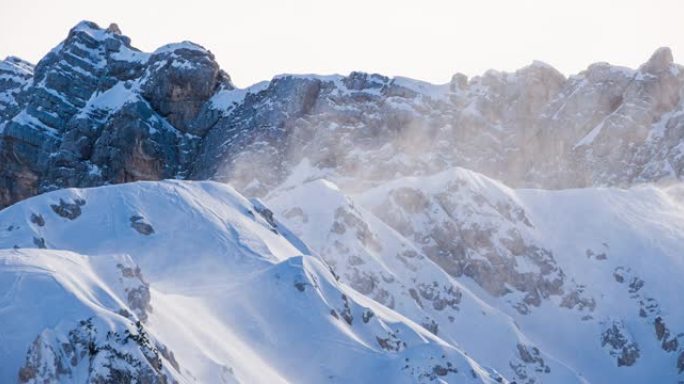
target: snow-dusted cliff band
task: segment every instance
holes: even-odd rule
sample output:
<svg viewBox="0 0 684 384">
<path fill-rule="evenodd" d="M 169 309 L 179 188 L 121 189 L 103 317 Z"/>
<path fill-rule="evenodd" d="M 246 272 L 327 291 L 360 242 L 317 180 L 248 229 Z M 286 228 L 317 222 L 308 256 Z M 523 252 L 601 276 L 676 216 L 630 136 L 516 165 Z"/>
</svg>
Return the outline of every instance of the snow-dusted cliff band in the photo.
<svg viewBox="0 0 684 384">
<path fill-rule="evenodd" d="M 59 188 L 170 178 L 213 179 L 232 182 L 241 191 L 260 195 L 281 181 L 305 158 L 326 172 L 370 183 L 402 175 L 429 174 L 455 166 L 467 167 L 515 186 L 558 188 L 597 185 L 631 185 L 638 182 L 680 179 L 684 165 L 684 116 L 682 100 L 684 73 L 667 48 L 658 49 L 644 65 L 635 70 L 602 63 L 594 64 L 581 73 L 567 78 L 546 64 L 536 62 L 512 74 L 491 71 L 471 79 L 457 73 L 449 84 L 438 86 L 408 79 L 356 73 L 345 76 L 281 76 L 245 89 L 236 89 L 208 50 L 189 42 L 166 45 L 149 54 L 136 50 L 114 24 L 105 30 L 85 21 L 72 29 L 66 39 L 35 66 L 13 57 L 0 63 L 0 205 L 7 205 L 32 195 Z"/>
<path fill-rule="evenodd" d="M 512 73 L 490 72 L 469 79 L 459 73 L 446 85 L 354 72 L 347 76 L 283 75 L 241 90 L 235 87 L 208 50 L 190 41 L 166 45 L 149 54 L 136 50 L 115 24 L 105 28 L 83 21 L 35 66 L 13 56 L 0 62 L 0 345 L 0 382 L 41 383 L 469 383 L 675 383 L 684 381 L 684 312 L 678 292 L 684 292 L 684 85 L 684 67 L 674 64 L 669 48 L 660 48 L 638 70 L 598 63 L 568 78 L 540 61 Z"/>
</svg>

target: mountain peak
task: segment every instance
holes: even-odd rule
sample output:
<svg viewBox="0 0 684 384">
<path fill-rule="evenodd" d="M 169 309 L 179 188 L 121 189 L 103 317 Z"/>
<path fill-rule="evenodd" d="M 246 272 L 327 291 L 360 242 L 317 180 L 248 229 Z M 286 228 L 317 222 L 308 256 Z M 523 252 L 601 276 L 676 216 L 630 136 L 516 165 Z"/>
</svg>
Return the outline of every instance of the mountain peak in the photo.
<svg viewBox="0 0 684 384">
<path fill-rule="evenodd" d="M 180 42 L 167 44 L 160 47 L 156 49 L 153 53 L 156 54 L 175 52 L 179 50 L 186 50 L 195 51 L 211 56 L 213 59 L 213 54 L 211 54 L 209 50 L 198 44 L 190 41 L 182 41 Z"/>
<path fill-rule="evenodd" d="M 12 56 L 7 56 L 4 60 L 0 60 L 0 69 L 4 69 L 11 70 L 14 72 L 19 72 L 28 75 L 32 75 L 34 68 L 33 64 L 18 57 Z"/>
<path fill-rule="evenodd" d="M 668 69 L 674 62 L 672 53 L 670 47 L 660 47 L 654 52 L 646 63 L 639 68 L 647 72 L 660 72 Z"/>
<path fill-rule="evenodd" d="M 564 75 L 554 67 L 551 65 L 542 61 L 534 60 L 532 63 L 516 71 L 516 74 L 541 78 L 550 78 L 554 79 L 558 83 L 562 83 L 565 79 L 565 75 Z"/>
<path fill-rule="evenodd" d="M 76 36 L 86 36 L 96 41 L 101 42 L 114 38 L 124 41 L 126 45 L 130 45 L 130 38 L 124 36 L 116 23 L 111 23 L 106 29 L 101 27 L 95 22 L 85 20 L 78 23 L 72 28 L 71 28 L 67 37 L 66 41 L 70 41 Z"/>
<path fill-rule="evenodd" d="M 112 22 L 106 30 L 108 32 L 116 34 L 121 35 L 122 33 L 118 25 L 119 24 L 113 23 Z"/>
<path fill-rule="evenodd" d="M 79 32 L 83 32 L 87 33 L 91 35 L 103 33 L 104 31 L 99 25 L 94 22 L 86 20 L 78 22 L 73 28 L 70 29 L 69 34 L 70 36 L 74 34 Z"/>
</svg>

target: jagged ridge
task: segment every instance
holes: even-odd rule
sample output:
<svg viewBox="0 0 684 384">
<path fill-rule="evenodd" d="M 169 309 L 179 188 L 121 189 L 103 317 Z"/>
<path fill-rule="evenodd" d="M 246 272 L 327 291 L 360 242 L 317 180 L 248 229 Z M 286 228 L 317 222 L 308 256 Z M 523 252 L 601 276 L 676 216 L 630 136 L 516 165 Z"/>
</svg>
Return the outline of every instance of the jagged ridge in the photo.
<svg viewBox="0 0 684 384">
<path fill-rule="evenodd" d="M 167 45 L 150 54 L 136 50 L 114 24 L 105 30 L 90 22 L 82 22 L 72 29 L 67 38 L 33 68 L 13 58 L 2 62 L 9 80 L 0 82 L 2 110 L 0 117 L 0 205 L 6 205 L 41 192 L 68 186 L 89 186 L 149 179 L 178 178 L 229 180 L 247 194 L 262 194 L 285 178 L 304 158 L 317 168 L 362 185 L 389 179 L 395 175 L 430 174 L 455 166 L 463 166 L 505 181 L 508 185 L 559 188 L 598 185 L 632 185 L 636 183 L 680 178 L 684 164 L 682 140 L 682 95 L 684 73 L 666 48 L 659 49 L 647 63 L 635 70 L 599 63 L 568 79 L 548 65 L 538 62 L 513 73 L 488 72 L 470 79 L 457 73 L 448 85 L 438 86 L 407 79 L 357 73 L 344 76 L 280 76 L 246 89 L 235 89 L 208 50 L 189 42 Z"/>
</svg>

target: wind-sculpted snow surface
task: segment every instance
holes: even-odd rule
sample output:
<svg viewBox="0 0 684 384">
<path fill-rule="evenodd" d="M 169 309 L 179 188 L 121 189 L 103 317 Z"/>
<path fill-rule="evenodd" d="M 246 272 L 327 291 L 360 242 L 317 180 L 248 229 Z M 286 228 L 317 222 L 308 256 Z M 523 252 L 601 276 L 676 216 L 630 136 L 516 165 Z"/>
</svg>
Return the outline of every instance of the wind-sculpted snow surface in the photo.
<svg viewBox="0 0 684 384">
<path fill-rule="evenodd" d="M 345 286 L 326 263 L 314 254 L 302 254 L 308 248 L 279 222 L 263 204 L 249 201 L 227 186 L 211 182 L 145 182 L 83 190 L 62 190 L 27 200 L 1 212 L 0 267 L 2 341 L 0 381 L 28 383 L 143 382 L 157 383 L 260 382 L 508 382 L 493 370 L 479 365 L 461 350 L 398 313 Z M 64 215 L 59 207 L 72 205 L 79 208 L 79 215 Z M 154 231 L 140 231 L 136 223 L 145 223 Z"/>
</svg>

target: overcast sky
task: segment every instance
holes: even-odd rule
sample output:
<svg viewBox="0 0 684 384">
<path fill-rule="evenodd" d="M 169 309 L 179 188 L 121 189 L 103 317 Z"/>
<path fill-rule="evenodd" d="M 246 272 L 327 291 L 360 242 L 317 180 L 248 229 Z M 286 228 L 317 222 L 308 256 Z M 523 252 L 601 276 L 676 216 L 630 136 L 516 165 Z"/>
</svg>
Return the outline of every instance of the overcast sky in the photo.
<svg viewBox="0 0 684 384">
<path fill-rule="evenodd" d="M 645 61 L 658 46 L 671 46 L 676 62 L 684 53 L 684 1 L 680 0 L 519 0 L 438 1 L 434 0 L 353 0 L 339 1 L 317 0 L 248 0 L 240 1 L 114 0 L 105 2 L 92 0 L 2 0 L 0 7 L 0 56 L 14 55 L 35 62 L 64 38 L 71 27 L 81 20 L 92 20 L 104 27 L 115 21 L 138 49 L 149 51 L 169 42 L 190 40 L 209 48 L 237 85 L 244 86 L 284 73 L 346 74 L 354 70 L 406 76 L 438 83 L 448 82 L 453 73 L 460 72 L 473 76 L 490 69 L 512 71 L 537 59 L 551 64 L 566 74 L 576 73 L 592 62 L 601 61 L 634 67 Z"/>
</svg>

